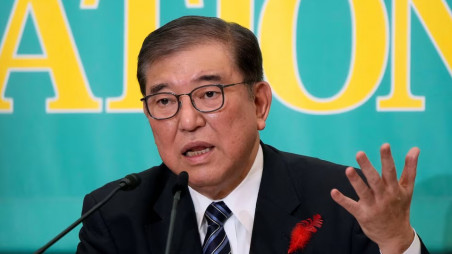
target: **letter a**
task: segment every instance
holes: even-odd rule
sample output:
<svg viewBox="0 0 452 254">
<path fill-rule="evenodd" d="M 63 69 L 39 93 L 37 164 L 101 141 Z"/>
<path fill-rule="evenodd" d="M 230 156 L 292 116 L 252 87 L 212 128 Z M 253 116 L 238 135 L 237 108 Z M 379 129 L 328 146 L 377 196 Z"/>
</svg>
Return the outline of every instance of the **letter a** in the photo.
<svg viewBox="0 0 452 254">
<path fill-rule="evenodd" d="M 49 0 L 45 1 L 33 0 L 16 0 L 12 9 L 10 17 L 0 47 L 0 89 L 1 93 L 0 102 L 0 112 L 13 112 L 13 101 L 4 98 L 4 95 L 10 72 L 15 71 L 27 72 L 28 71 L 48 71 L 55 90 L 55 97 L 46 99 L 46 111 L 51 113 L 60 112 L 100 112 L 102 108 L 101 100 L 92 94 L 77 51 L 61 2 L 57 0 Z M 17 54 L 17 50 L 26 20 L 28 16 L 33 16 L 38 36 L 40 38 L 45 54 L 39 56 L 31 55 L 22 56 Z"/>
</svg>

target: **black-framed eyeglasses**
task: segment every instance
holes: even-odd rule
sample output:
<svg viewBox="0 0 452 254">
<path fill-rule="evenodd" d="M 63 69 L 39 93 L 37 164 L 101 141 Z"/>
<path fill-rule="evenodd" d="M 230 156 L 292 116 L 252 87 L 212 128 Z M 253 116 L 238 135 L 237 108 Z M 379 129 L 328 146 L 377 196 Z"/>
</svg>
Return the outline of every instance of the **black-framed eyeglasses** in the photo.
<svg viewBox="0 0 452 254">
<path fill-rule="evenodd" d="M 169 119 L 176 115 L 180 109 L 181 105 L 180 96 L 186 95 L 190 97 L 190 100 L 194 108 L 200 112 L 205 113 L 213 112 L 222 108 L 224 104 L 224 88 L 242 84 L 246 84 L 251 82 L 238 82 L 240 83 L 226 84 L 228 85 L 218 84 L 206 85 L 198 87 L 186 94 L 177 94 L 170 92 L 162 92 L 148 95 L 140 99 L 141 101 L 145 102 L 148 113 L 153 118 L 159 120 Z"/>
</svg>

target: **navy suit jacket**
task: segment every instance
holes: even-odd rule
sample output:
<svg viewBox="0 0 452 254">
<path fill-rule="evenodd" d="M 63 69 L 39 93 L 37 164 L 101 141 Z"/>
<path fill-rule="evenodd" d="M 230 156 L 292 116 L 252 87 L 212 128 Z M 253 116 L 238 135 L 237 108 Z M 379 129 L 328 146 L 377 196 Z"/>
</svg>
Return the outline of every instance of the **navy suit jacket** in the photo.
<svg viewBox="0 0 452 254">
<path fill-rule="evenodd" d="M 291 236 L 291 232 L 297 223 L 319 214 L 323 220 L 323 224 L 300 253 L 380 253 L 377 245 L 364 235 L 354 217 L 334 202 L 330 196 L 331 189 L 337 188 L 345 194 L 356 199 L 356 195 L 345 176 L 345 167 L 318 159 L 282 152 L 270 146 L 262 144 L 264 158 L 264 168 L 256 206 L 250 253 L 287 253 Z M 143 183 L 133 190 L 120 192 L 103 207 L 85 221 L 80 231 L 80 242 L 76 253 L 164 253 L 173 197 L 172 190 L 177 178 L 164 164 L 139 173 Z M 193 204 L 189 193 L 186 189 L 182 194 L 177 213 L 173 239 L 172 253 L 201 253 L 202 249 Z M 117 180 L 85 196 L 83 212 L 87 211 L 106 196 L 118 185 Z M 421 253 L 428 253 L 423 244 Z"/>
</svg>

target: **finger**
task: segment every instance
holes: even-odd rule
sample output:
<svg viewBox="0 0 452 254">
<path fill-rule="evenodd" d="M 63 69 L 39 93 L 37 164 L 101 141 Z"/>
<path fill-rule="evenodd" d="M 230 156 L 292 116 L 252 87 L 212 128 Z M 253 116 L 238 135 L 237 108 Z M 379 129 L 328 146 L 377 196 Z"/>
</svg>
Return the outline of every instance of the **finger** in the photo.
<svg viewBox="0 0 452 254">
<path fill-rule="evenodd" d="M 413 146 L 407 154 L 405 160 L 405 165 L 399 182 L 401 186 L 412 189 L 414 188 L 414 184 L 416 175 L 418 159 L 420 152 L 419 148 Z"/>
<path fill-rule="evenodd" d="M 387 186 L 393 190 L 397 189 L 398 187 L 397 174 L 395 165 L 389 144 L 386 143 L 381 146 L 380 153 L 381 160 L 382 166 L 382 178 L 384 182 Z"/>
<path fill-rule="evenodd" d="M 342 194 L 339 190 L 335 189 L 332 189 L 330 193 L 331 196 L 334 201 L 341 206 L 351 214 L 352 214 L 355 218 L 359 211 L 359 208 L 358 203 L 354 200 Z"/>
<path fill-rule="evenodd" d="M 369 187 L 358 174 L 354 168 L 350 167 L 348 167 L 345 172 L 347 177 L 348 178 L 350 183 L 354 189 L 360 200 L 367 203 L 369 202 L 373 202 L 374 201 L 374 197 L 372 191 Z"/>
<path fill-rule="evenodd" d="M 365 176 L 370 188 L 375 192 L 373 193 L 377 195 L 375 196 L 383 195 L 384 190 L 384 186 L 382 182 L 379 174 L 375 169 L 364 152 L 358 152 L 356 156 L 356 159 L 361 168 L 364 175 Z"/>
</svg>

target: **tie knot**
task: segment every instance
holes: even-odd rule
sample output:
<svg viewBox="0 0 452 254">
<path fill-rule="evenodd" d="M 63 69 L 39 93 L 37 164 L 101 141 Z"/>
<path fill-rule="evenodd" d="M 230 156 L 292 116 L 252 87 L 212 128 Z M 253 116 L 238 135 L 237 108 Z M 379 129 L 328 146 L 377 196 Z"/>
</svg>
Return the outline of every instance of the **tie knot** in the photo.
<svg viewBox="0 0 452 254">
<path fill-rule="evenodd" d="M 215 224 L 222 226 L 223 226 L 226 221 L 232 214 L 232 212 L 226 205 L 223 201 L 219 201 L 221 202 L 212 202 L 208 207 L 206 210 L 205 215 L 208 225 Z"/>
</svg>

